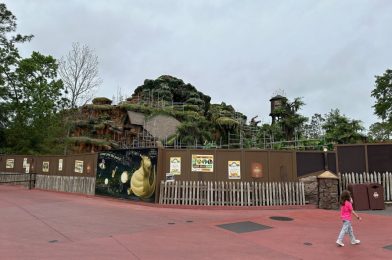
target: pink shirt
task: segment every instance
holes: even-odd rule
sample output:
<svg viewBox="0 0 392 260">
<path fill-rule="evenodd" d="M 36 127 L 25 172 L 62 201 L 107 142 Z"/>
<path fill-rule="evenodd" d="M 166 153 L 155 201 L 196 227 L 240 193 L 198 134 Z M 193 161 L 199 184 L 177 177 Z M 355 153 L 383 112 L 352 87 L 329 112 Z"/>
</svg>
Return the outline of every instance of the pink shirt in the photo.
<svg viewBox="0 0 392 260">
<path fill-rule="evenodd" d="M 341 218 L 342 220 L 346 220 L 351 221 L 351 214 L 353 210 L 352 204 L 348 201 L 345 201 L 345 204 L 341 206 Z"/>
</svg>

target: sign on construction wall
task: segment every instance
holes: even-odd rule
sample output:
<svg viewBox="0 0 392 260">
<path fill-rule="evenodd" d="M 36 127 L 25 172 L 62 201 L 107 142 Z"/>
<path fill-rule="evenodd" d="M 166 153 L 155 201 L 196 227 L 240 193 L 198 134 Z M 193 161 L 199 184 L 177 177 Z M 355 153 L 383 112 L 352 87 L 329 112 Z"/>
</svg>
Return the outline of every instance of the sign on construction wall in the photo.
<svg viewBox="0 0 392 260">
<path fill-rule="evenodd" d="M 170 157 L 170 173 L 174 175 L 180 175 L 181 173 L 181 157 Z"/>
<path fill-rule="evenodd" d="M 192 154 L 192 166 L 191 171 L 194 172 L 213 172 L 214 160 L 214 155 L 198 155 Z"/>
<path fill-rule="evenodd" d="M 10 169 L 14 168 L 14 159 L 7 159 L 6 162 L 6 168 Z"/>
<path fill-rule="evenodd" d="M 231 179 L 241 179 L 240 165 L 240 161 L 228 161 L 228 178 Z"/>
</svg>

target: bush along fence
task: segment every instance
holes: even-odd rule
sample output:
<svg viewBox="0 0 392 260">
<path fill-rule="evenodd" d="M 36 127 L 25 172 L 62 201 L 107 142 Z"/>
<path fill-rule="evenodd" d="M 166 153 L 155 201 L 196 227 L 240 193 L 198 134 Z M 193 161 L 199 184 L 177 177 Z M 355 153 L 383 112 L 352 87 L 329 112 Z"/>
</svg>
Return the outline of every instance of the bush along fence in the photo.
<svg viewBox="0 0 392 260">
<path fill-rule="evenodd" d="M 35 188 L 46 190 L 59 191 L 63 192 L 80 193 L 90 195 L 95 195 L 95 177 L 88 177 L 66 176 L 62 176 L 40 175 L 36 175 L 36 181 Z"/>
<path fill-rule="evenodd" d="M 384 197 L 385 201 L 392 201 L 392 173 L 390 172 L 379 173 L 373 172 L 375 173 L 350 173 L 338 174 L 339 180 L 339 185 L 340 193 L 347 188 L 349 184 L 375 183 L 381 184 L 383 186 L 384 192 Z"/>
<path fill-rule="evenodd" d="M 160 189 L 159 204 L 189 205 L 225 206 L 267 206 L 290 205 L 305 205 L 304 183 L 300 182 L 226 182 L 196 181 L 180 181 L 168 182 L 162 181 L 160 185 Z"/>
</svg>

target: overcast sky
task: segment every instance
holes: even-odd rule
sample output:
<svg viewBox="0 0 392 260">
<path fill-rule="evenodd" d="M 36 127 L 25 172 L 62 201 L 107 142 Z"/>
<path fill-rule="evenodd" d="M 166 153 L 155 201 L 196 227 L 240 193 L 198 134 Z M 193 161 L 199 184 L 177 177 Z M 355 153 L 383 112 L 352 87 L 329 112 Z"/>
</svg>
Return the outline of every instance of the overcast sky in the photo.
<svg viewBox="0 0 392 260">
<path fill-rule="evenodd" d="M 374 84 L 374 76 L 383 74 L 387 68 L 392 68 L 392 0 L 327 0 L 323 1 L 305 0 L 282 1 L 232 0 L 113 0 L 109 1 L 87 0 L 72 1 L 64 0 L 5 0 L 6 5 L 18 19 L 18 33 L 36 35 L 32 41 L 19 46 L 22 54 L 27 57 L 34 50 L 59 58 L 71 50 L 73 41 L 86 44 L 95 51 L 100 60 L 99 70 L 103 83 L 95 95 L 112 98 L 120 87 L 123 94 L 128 97 L 146 79 L 155 79 L 161 75 L 171 75 L 183 80 L 212 98 L 212 103 L 226 102 L 250 118 L 257 115 L 266 123 L 270 122 L 269 113 L 270 108 L 269 99 L 281 89 L 290 100 L 301 96 L 306 104 L 300 112 L 309 117 L 315 113 L 325 114 L 336 107 L 349 118 L 361 120 L 366 128 L 378 120 L 373 114 L 374 99 L 370 97 Z"/>
</svg>

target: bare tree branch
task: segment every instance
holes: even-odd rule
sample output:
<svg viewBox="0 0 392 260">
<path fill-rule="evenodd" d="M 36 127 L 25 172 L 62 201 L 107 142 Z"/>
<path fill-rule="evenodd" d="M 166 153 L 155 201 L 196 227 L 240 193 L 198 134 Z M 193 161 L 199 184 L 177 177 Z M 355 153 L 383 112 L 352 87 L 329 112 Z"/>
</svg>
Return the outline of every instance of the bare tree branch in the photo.
<svg viewBox="0 0 392 260">
<path fill-rule="evenodd" d="M 71 51 L 65 56 L 60 59 L 59 73 L 71 101 L 70 105 L 73 109 L 87 100 L 91 100 L 93 91 L 97 89 L 102 82 L 98 74 L 98 58 L 86 44 L 82 46 L 78 43 L 73 43 Z"/>
</svg>

